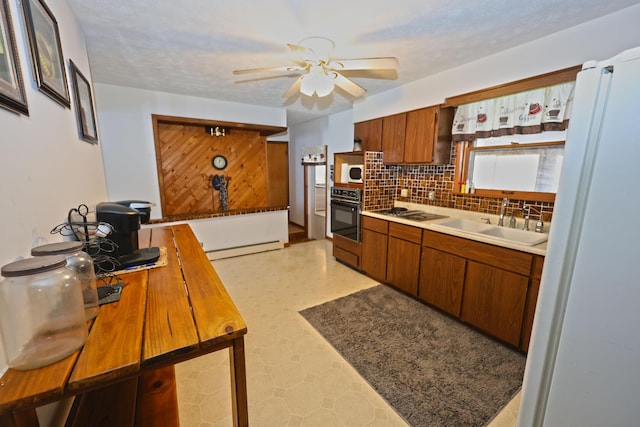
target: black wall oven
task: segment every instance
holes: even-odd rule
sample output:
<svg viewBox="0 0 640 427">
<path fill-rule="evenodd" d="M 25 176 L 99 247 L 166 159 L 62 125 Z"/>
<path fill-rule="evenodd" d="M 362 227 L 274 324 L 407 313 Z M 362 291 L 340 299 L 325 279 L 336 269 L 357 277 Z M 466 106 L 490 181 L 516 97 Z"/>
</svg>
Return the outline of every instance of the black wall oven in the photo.
<svg viewBox="0 0 640 427">
<path fill-rule="evenodd" d="M 362 204 L 361 197 L 361 190 L 348 188 L 331 187 L 331 232 L 357 242 L 361 241 L 361 221 L 360 217 Z"/>
</svg>

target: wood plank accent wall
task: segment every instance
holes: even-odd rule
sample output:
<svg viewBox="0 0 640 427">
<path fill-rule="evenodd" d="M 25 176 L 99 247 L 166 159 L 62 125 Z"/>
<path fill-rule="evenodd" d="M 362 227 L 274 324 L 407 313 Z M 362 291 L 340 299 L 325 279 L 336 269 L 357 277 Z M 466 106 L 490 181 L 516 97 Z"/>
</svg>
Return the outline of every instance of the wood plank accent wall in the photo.
<svg viewBox="0 0 640 427">
<path fill-rule="evenodd" d="M 216 137 L 206 133 L 204 125 L 158 121 L 156 125 L 156 151 L 163 217 L 169 217 L 177 215 L 217 213 L 221 211 L 219 192 L 212 187 L 211 178 L 215 175 L 224 175 L 228 180 L 228 190 L 229 210 L 263 207 L 267 206 L 267 179 L 266 136 L 261 136 L 260 131 L 232 128 L 227 136 Z M 229 166 L 222 171 L 215 170 L 210 161 L 217 153 L 226 157 Z"/>
</svg>

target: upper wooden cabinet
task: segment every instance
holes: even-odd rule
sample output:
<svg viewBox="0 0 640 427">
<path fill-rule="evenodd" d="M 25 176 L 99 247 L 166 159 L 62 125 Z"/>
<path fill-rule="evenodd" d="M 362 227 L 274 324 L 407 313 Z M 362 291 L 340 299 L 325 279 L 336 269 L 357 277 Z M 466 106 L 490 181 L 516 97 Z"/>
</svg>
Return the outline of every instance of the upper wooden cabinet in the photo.
<svg viewBox="0 0 640 427">
<path fill-rule="evenodd" d="M 363 151 L 382 151 L 381 141 L 382 135 L 382 118 L 375 119 L 357 123 L 354 126 L 354 139 L 358 137 L 361 141 Z"/>
<path fill-rule="evenodd" d="M 451 138 L 451 129 L 454 113 L 454 108 L 444 108 L 438 105 L 376 119 L 376 123 L 364 122 L 356 123 L 356 136 L 361 138 L 366 151 L 365 141 L 359 134 L 368 135 L 369 141 L 377 141 L 376 127 L 381 125 L 381 149 L 384 154 L 383 161 L 388 164 L 446 164 L 450 161 Z"/>
<path fill-rule="evenodd" d="M 408 112 L 406 119 L 406 128 L 404 158 L 404 163 L 433 164 L 449 164 L 451 147 L 451 131 L 454 113 L 454 108 L 442 108 L 439 106 L 434 106 Z"/>
<path fill-rule="evenodd" d="M 403 113 L 385 117 L 382 118 L 382 140 L 381 142 L 383 154 L 383 159 L 384 163 L 403 163 L 404 161 L 405 140 L 406 128 L 406 113 Z"/>
</svg>

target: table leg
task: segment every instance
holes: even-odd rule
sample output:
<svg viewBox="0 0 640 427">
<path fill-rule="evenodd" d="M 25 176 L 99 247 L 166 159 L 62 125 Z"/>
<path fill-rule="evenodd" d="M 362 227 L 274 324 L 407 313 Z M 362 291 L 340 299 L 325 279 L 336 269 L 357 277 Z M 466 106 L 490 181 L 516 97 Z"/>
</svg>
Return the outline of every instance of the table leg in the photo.
<svg viewBox="0 0 640 427">
<path fill-rule="evenodd" d="M 0 426 L 5 427 L 39 427 L 39 423 L 35 409 L 29 409 L 27 410 L 19 411 L 11 413 L 0 414 Z"/>
<path fill-rule="evenodd" d="M 233 344 L 229 347 L 230 357 L 232 404 L 234 427 L 246 427 L 249 425 L 248 420 L 248 405 L 246 379 L 245 352 L 244 347 L 244 340 L 242 335 L 240 337 L 233 340 Z"/>
</svg>

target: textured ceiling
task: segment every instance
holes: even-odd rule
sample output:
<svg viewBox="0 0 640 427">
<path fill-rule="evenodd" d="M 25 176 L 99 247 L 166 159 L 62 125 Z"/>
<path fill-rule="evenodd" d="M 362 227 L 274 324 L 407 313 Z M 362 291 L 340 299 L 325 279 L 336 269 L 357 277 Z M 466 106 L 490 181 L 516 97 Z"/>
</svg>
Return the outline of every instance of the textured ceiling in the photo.
<svg viewBox="0 0 640 427">
<path fill-rule="evenodd" d="M 320 0 L 68 0 L 86 36 L 92 77 L 96 82 L 287 109 L 289 125 L 319 116 L 347 110 L 355 100 L 339 90 L 324 98 L 299 95 L 284 100 L 282 95 L 298 76 L 286 73 L 233 75 L 232 70 L 291 64 L 287 43 L 297 43 L 309 36 L 322 36 L 332 39 L 336 45 L 334 56 L 341 58 L 387 56 L 397 56 L 400 65 L 397 73 L 344 72 L 367 90 L 366 97 L 544 36 L 635 4 L 638 0 L 490 0 L 480 1 L 458 0 Z"/>
</svg>

